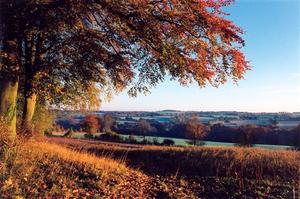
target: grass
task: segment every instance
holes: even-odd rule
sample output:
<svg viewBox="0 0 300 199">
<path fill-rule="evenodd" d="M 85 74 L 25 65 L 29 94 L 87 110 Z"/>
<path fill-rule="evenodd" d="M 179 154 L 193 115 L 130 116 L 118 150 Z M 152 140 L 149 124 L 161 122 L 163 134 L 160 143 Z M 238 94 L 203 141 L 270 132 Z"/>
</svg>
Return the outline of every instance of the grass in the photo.
<svg viewBox="0 0 300 199">
<path fill-rule="evenodd" d="M 133 196 L 138 197 L 145 194 L 145 182 L 147 182 L 147 177 L 141 173 L 128 168 L 124 164 L 108 158 L 100 157 L 85 153 L 77 152 L 58 145 L 39 141 L 30 141 L 30 142 L 12 147 L 1 157 L 0 170 L 0 194 L 1 198 L 13 198 L 17 197 L 22 198 L 62 198 L 94 197 L 109 197 L 107 196 L 124 197 Z M 129 184 L 130 182 L 140 189 L 133 189 Z"/>
<path fill-rule="evenodd" d="M 110 157 L 125 161 L 126 165 L 141 171 L 150 177 L 152 182 L 148 186 L 150 190 L 155 192 L 155 196 L 159 198 L 267 198 L 293 198 L 293 195 L 299 195 L 300 152 L 288 150 L 271 150 L 256 148 L 226 147 L 178 147 L 146 146 L 104 142 L 100 142 L 87 140 L 52 138 L 49 141 L 72 148 L 73 150 L 86 151 L 102 157 Z"/>
<path fill-rule="evenodd" d="M 97 142 L 83 140 L 67 139 L 52 138 L 51 141 L 68 146 L 76 150 L 84 150 L 99 155 L 104 156 L 108 155 L 117 159 L 123 159 L 126 157 L 127 164 L 134 168 L 138 168 L 147 173 L 151 174 L 170 175 L 178 172 L 182 175 L 187 176 L 207 176 L 230 177 L 245 178 L 257 180 L 265 179 L 298 182 L 300 174 L 300 152 L 289 150 L 270 150 L 258 148 L 226 147 L 173 147 L 151 146 L 146 146 L 119 144 L 97 144 Z"/>
<path fill-rule="evenodd" d="M 134 145 L 63 138 L 48 138 L 47 140 L 29 141 L 2 147 L 0 151 L 0 198 L 7 198 L 208 198 L 280 198 L 292 198 L 299 186 L 299 167 L 300 153 L 295 151 L 279 150 L 269 150 L 253 148 L 225 147 L 171 147 Z"/>
</svg>

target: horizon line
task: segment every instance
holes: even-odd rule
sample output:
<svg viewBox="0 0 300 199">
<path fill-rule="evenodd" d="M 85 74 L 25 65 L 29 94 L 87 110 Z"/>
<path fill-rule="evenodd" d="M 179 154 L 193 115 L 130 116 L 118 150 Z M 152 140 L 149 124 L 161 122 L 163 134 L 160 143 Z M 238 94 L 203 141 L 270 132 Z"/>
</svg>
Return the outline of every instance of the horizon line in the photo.
<svg viewBox="0 0 300 199">
<path fill-rule="evenodd" d="M 176 112 L 229 112 L 246 113 L 251 113 L 260 114 L 265 113 L 269 114 L 274 113 L 286 113 L 295 114 L 300 113 L 300 111 L 275 111 L 269 112 L 263 111 L 259 112 L 253 111 L 247 111 L 225 110 L 217 110 L 219 111 L 213 110 L 200 110 L 202 111 L 196 110 L 183 110 L 169 109 L 155 110 L 149 111 L 151 110 L 75 110 L 57 109 L 53 109 L 51 110 L 65 111 L 82 112 L 150 112 L 148 113 L 155 112 L 161 112 L 165 111 L 165 112 L 169 111 Z"/>
</svg>

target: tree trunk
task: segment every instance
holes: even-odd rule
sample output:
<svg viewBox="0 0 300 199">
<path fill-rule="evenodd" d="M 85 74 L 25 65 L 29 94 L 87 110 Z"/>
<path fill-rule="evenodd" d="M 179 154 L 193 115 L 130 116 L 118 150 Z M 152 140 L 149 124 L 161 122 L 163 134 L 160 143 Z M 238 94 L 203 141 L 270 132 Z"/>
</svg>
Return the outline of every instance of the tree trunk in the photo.
<svg viewBox="0 0 300 199">
<path fill-rule="evenodd" d="M 24 130 L 23 132 L 24 136 L 32 136 L 33 128 L 32 121 L 35 110 L 37 97 L 36 93 L 33 90 L 33 84 L 34 68 L 36 59 L 35 54 L 36 49 L 35 48 L 36 45 L 32 38 L 34 38 L 34 37 L 33 33 L 29 33 L 29 34 L 25 41 L 25 58 L 24 71 L 25 75 L 24 80 L 24 101 L 22 119 L 22 126 Z"/>
<path fill-rule="evenodd" d="M 0 84 L 0 115 L 5 121 L 9 131 L 8 137 L 15 140 L 16 134 L 16 126 L 17 120 L 16 116 L 17 104 L 17 99 L 20 69 L 20 61 L 21 43 L 18 37 L 18 28 L 15 15 L 18 11 L 13 7 L 18 3 L 14 1 L 8 1 L 11 3 L 0 4 L 5 7 L 5 12 L 0 12 L 1 24 L 3 24 L 1 33 L 1 50 L 4 55 L 1 59 Z"/>
<path fill-rule="evenodd" d="M 0 116 L 2 116 L 8 127 L 9 131 L 9 135 L 8 135 L 11 139 L 15 139 L 16 135 L 16 104 L 18 88 L 18 81 L 14 82 L 9 80 L 2 80 L 0 83 L 1 83 L 0 96 Z"/>
<path fill-rule="evenodd" d="M 29 96 L 26 96 L 25 99 L 23 110 L 23 127 L 27 129 L 25 130 L 32 130 L 32 121 L 36 106 L 37 97 L 38 96 L 34 93 Z"/>
</svg>

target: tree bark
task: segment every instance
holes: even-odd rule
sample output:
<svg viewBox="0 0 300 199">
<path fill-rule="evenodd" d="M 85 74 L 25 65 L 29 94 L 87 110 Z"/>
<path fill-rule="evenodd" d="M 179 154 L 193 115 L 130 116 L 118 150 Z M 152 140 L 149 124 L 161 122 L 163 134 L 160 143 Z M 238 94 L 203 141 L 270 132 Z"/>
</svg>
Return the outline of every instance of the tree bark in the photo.
<svg viewBox="0 0 300 199">
<path fill-rule="evenodd" d="M 9 3 L 0 4 L 5 8 L 0 14 L 2 32 L 2 47 L 1 49 L 4 55 L 1 59 L 0 82 L 0 115 L 5 121 L 9 131 L 8 137 L 15 139 L 16 135 L 16 126 L 17 120 L 16 116 L 17 106 L 17 97 L 19 84 L 20 66 L 21 61 L 20 57 L 21 47 L 21 41 L 18 36 L 19 27 L 17 22 L 16 24 L 16 18 L 17 10 L 13 8 L 17 2 L 13 1 L 9 1 Z"/>
<path fill-rule="evenodd" d="M 36 45 L 33 38 L 34 38 L 34 33 L 29 33 L 26 38 L 24 42 L 25 42 L 25 58 L 24 71 L 25 75 L 24 80 L 24 101 L 22 117 L 22 127 L 26 130 L 22 133 L 30 134 L 31 137 L 33 129 L 33 126 L 32 121 L 35 110 L 37 98 L 37 94 L 34 92 L 33 83 L 34 69 L 36 58 Z M 24 135 L 27 136 L 29 135 Z"/>
<path fill-rule="evenodd" d="M 32 127 L 32 121 L 36 106 L 37 97 L 38 96 L 34 93 L 29 96 L 26 96 L 25 99 L 23 110 L 23 127 L 24 127 L 28 130 L 30 130 Z"/>
<path fill-rule="evenodd" d="M 16 116 L 16 112 L 17 106 L 16 108 L 17 102 L 16 104 L 17 99 L 18 85 L 18 81 L 2 80 L 0 82 L 1 83 L 0 96 L 0 116 L 3 117 L 3 118 L 6 123 L 9 130 L 9 135 L 8 135 L 11 139 L 15 139 L 16 135 L 16 124 L 17 120 Z"/>
</svg>

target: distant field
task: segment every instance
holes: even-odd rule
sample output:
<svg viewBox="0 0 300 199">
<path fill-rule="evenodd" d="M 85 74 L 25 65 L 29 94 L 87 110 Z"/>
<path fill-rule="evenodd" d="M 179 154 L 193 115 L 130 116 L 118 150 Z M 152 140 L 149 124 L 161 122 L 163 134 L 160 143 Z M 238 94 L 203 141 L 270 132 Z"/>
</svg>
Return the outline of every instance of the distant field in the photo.
<svg viewBox="0 0 300 199">
<path fill-rule="evenodd" d="M 189 144 L 189 140 L 187 139 L 176 138 L 166 137 L 146 136 L 145 137 L 145 139 L 151 142 L 155 139 L 160 143 L 162 143 L 164 139 L 170 139 L 174 141 L 175 145 L 182 146 L 191 146 L 191 144 Z M 259 144 L 255 144 L 254 147 L 270 149 L 287 149 L 291 148 L 291 146 L 281 145 L 273 145 Z M 219 142 L 205 141 L 203 142 L 204 146 L 234 146 L 235 144 L 236 143 L 223 142 Z M 80 138 L 80 139 L 84 138 L 84 132 L 75 132 L 72 136 L 72 138 Z M 135 135 L 136 140 L 140 142 L 141 141 L 144 139 L 144 137 Z M 62 136 L 64 134 L 60 132 L 57 132 L 52 135 L 58 136 Z M 119 135 L 123 138 L 127 138 L 130 136 L 121 134 Z M 98 136 L 101 134 L 96 134 L 94 135 Z"/>
<path fill-rule="evenodd" d="M 154 141 L 152 140 L 157 138 L 158 142 L 162 143 L 164 139 L 170 139 L 174 141 L 175 145 L 184 146 L 192 146 L 189 143 L 190 140 L 186 139 L 177 138 L 165 137 L 147 136 L 145 136 L 146 139 L 150 141 Z M 291 146 L 281 145 L 273 145 L 259 144 L 255 144 L 254 147 L 264 148 L 273 149 L 286 149 L 291 148 Z M 204 141 L 203 142 L 204 146 L 234 146 L 235 144 L 236 143 L 222 142 Z M 144 139 L 143 136 L 135 136 L 138 141 L 142 141 Z M 120 135 L 123 137 L 127 138 L 130 136 L 128 135 Z"/>
</svg>

